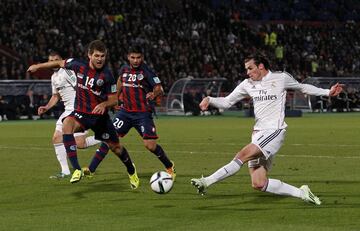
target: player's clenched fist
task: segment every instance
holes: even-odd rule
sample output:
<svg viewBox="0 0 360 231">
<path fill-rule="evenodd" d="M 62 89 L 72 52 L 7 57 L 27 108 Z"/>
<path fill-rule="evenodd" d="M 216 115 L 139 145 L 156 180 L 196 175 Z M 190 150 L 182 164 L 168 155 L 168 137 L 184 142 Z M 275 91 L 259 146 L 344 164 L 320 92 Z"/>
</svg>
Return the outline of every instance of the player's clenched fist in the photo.
<svg viewBox="0 0 360 231">
<path fill-rule="evenodd" d="M 205 97 L 201 102 L 199 105 L 199 106 L 202 111 L 206 111 L 208 109 L 209 103 L 209 99 L 210 101 L 209 97 Z"/>
<path fill-rule="evenodd" d="M 27 69 L 27 73 L 28 72 L 32 73 L 37 71 L 37 69 L 38 69 L 36 64 L 32 65 Z"/>
</svg>

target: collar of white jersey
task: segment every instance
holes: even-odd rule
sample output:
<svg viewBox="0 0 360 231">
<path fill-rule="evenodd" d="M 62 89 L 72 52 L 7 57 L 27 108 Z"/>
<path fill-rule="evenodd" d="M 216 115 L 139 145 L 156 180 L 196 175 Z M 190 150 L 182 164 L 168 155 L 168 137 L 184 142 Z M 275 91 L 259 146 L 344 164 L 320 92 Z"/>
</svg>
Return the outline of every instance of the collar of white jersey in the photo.
<svg viewBox="0 0 360 231">
<path fill-rule="evenodd" d="M 265 80 L 269 78 L 272 73 L 269 69 L 268 72 L 262 79 L 263 80 Z"/>
</svg>

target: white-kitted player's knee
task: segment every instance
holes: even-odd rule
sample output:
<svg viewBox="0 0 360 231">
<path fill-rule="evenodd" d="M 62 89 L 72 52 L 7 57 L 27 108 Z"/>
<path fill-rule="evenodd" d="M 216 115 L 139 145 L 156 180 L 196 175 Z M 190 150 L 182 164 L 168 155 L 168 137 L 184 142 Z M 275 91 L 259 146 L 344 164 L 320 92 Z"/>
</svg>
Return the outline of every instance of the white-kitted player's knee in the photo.
<svg viewBox="0 0 360 231">
<path fill-rule="evenodd" d="M 254 169 L 251 172 L 251 179 L 252 187 L 257 190 L 261 191 L 265 191 L 267 186 L 268 181 L 266 169 L 263 167 L 258 167 L 260 168 Z"/>
<path fill-rule="evenodd" d="M 76 143 L 77 143 L 77 147 L 80 149 L 84 149 L 87 148 L 86 141 L 85 142 L 85 137 L 83 137 L 77 136 L 79 137 L 75 137 Z"/>
<path fill-rule="evenodd" d="M 267 183 L 267 179 L 266 181 L 252 181 L 252 186 L 255 190 L 262 191 L 266 190 Z"/>
<path fill-rule="evenodd" d="M 53 135 L 52 139 L 52 143 L 55 144 L 62 143 L 63 141 L 63 136 L 61 132 L 57 131 L 55 131 L 55 133 Z"/>
</svg>

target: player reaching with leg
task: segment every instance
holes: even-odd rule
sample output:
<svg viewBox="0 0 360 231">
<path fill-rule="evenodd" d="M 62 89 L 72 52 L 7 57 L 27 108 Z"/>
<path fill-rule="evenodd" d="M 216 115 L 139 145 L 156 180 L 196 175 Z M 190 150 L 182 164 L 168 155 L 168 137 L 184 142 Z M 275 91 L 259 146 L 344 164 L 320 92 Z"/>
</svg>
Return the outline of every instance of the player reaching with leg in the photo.
<svg viewBox="0 0 360 231">
<path fill-rule="evenodd" d="M 88 47 L 88 55 L 89 61 L 85 62 L 77 59 L 71 59 L 49 62 L 33 65 L 28 68 L 28 72 L 34 72 L 39 69 L 52 68 L 64 68 L 73 70 L 77 76 L 75 106 L 73 112 L 63 120 L 63 140 L 68 157 L 72 165 L 75 170 L 69 182 L 74 183 L 79 182 L 83 176 L 83 172 L 79 164 L 77 156 L 77 148 L 74 136 L 74 132 L 83 131 L 87 129 L 92 129 L 95 134 L 95 138 L 104 141 L 107 145 L 121 160 L 126 166 L 129 176 L 131 186 L 138 185 L 138 179 L 135 168 L 126 149 L 120 145 L 119 140 L 114 127 L 108 113 L 108 108 L 112 107 L 117 104 L 116 85 L 116 81 L 108 67 L 105 66 L 107 51 L 105 44 L 99 40 L 93 40 Z"/>
<path fill-rule="evenodd" d="M 251 178 L 253 188 L 262 191 L 276 194 L 296 197 L 317 205 L 321 204 L 320 199 L 312 193 L 306 184 L 298 188 L 277 179 L 270 178 L 267 176 L 271 166 L 273 158 L 282 145 L 285 135 L 287 125 L 284 120 L 285 114 L 286 89 L 300 90 L 303 94 L 314 95 L 335 96 L 339 94 L 342 90 L 343 85 L 337 83 L 328 90 L 305 84 L 301 84 L 297 81 L 289 74 L 285 72 L 272 72 L 269 70 L 270 66 L 267 58 L 260 54 L 256 54 L 245 58 L 245 68 L 249 77 L 243 81 L 235 88 L 233 92 L 226 97 L 205 97 L 199 105 L 202 110 L 206 110 L 209 105 L 219 108 L 228 108 L 245 97 L 250 96 L 254 102 L 255 122 L 251 142 L 240 150 L 231 162 L 219 169 L 211 175 L 206 177 L 191 179 L 191 184 L 195 186 L 200 194 L 205 194 L 207 188 L 213 184 L 233 175 L 239 171 L 247 161 Z"/>
<path fill-rule="evenodd" d="M 76 92 L 73 86 L 72 82 L 70 82 L 69 78 L 74 78 L 75 81 L 76 79 L 75 73 L 73 71 L 62 68 L 53 69 L 54 72 L 51 78 L 52 90 L 52 96 L 46 105 L 38 107 L 38 115 L 41 115 L 49 110 L 56 105 L 59 100 L 63 101 L 65 108 L 65 110 L 60 116 L 56 123 L 56 125 L 52 140 L 54 147 L 56 156 L 61 167 L 61 172 L 54 175 L 50 176 L 50 178 L 59 179 L 65 178 L 70 176 L 70 171 L 67 160 L 67 154 L 63 143 L 62 136 L 62 129 L 63 125 L 62 120 L 71 113 L 74 109 L 74 103 Z M 83 132 L 75 133 L 74 136 L 76 141 L 77 147 L 81 149 L 89 147 L 100 143 L 100 141 L 96 140 L 94 136 L 86 137 L 87 131 Z M 63 60 L 58 52 L 52 51 L 48 57 L 48 61 L 54 61 Z"/>
<path fill-rule="evenodd" d="M 126 135 L 133 126 L 142 138 L 144 146 L 151 152 L 157 156 L 164 166 L 166 171 L 175 179 L 176 175 L 174 162 L 170 161 L 162 147 L 156 142 L 157 136 L 156 130 L 152 115 L 152 106 L 150 105 L 150 101 L 163 94 L 163 91 L 160 80 L 157 76 L 144 62 L 144 58 L 142 48 L 136 45 L 130 48 L 127 56 L 129 63 L 122 66 L 117 84 L 118 90 L 118 95 L 122 94 L 122 104 L 113 121 L 113 123 L 117 131 L 118 135 L 122 137 Z M 85 168 L 85 173 L 92 175 L 100 163 L 107 153 L 107 147 L 103 143 L 88 168 Z"/>
</svg>

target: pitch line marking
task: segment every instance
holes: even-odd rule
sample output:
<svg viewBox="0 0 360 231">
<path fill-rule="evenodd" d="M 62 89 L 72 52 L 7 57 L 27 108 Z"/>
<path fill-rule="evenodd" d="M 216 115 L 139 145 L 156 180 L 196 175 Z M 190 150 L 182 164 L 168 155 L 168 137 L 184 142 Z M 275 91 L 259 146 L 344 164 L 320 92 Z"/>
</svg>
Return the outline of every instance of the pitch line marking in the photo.
<svg viewBox="0 0 360 231">
<path fill-rule="evenodd" d="M 276 154 L 275 156 L 279 157 L 292 158 L 317 158 L 336 159 L 340 159 L 338 158 L 347 159 L 360 159 L 360 154 L 356 156 L 331 156 L 311 155 L 292 155 Z M 53 148 L 50 148 L 38 146 L 28 146 L 24 147 L 16 146 L 11 146 L 0 145 L 0 150 L 3 149 L 7 149 L 12 150 L 16 149 L 17 150 L 48 150 L 53 151 Z M 220 152 L 204 151 L 183 151 L 167 149 L 168 151 L 172 153 L 189 154 L 217 154 Z M 130 152 L 137 153 L 142 153 L 147 151 L 145 150 L 140 151 L 134 150 Z M 223 154 L 233 154 L 235 153 L 226 152 Z"/>
</svg>

